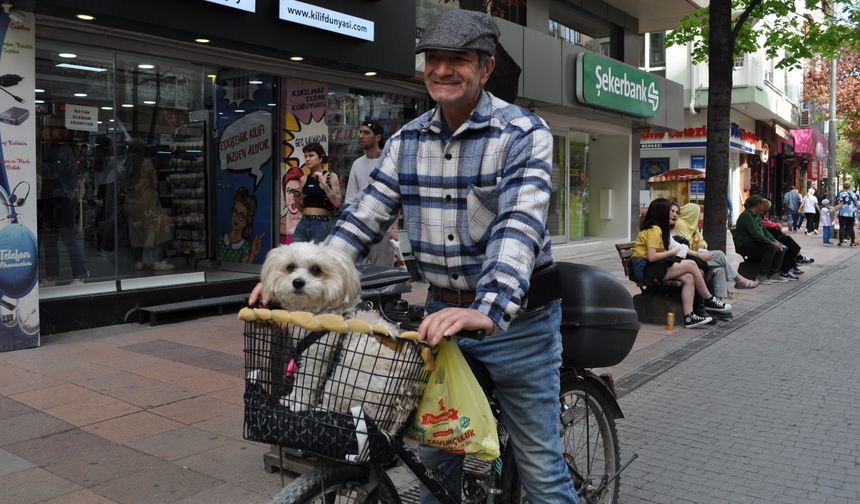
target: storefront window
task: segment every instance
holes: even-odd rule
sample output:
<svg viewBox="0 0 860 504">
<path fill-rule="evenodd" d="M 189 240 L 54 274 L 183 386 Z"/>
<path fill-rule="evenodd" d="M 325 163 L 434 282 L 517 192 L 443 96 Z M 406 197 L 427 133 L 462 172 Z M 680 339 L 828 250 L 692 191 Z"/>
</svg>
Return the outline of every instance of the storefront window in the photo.
<svg viewBox="0 0 860 504">
<path fill-rule="evenodd" d="M 40 253 L 40 285 L 47 287 L 115 278 L 114 252 L 115 248 L 114 222 L 116 171 L 108 128 L 112 128 L 114 97 L 114 56 L 112 52 L 40 41 L 37 47 L 36 69 L 37 153 L 37 212 Z M 75 121 L 76 109 L 88 119 Z"/>
<path fill-rule="evenodd" d="M 206 255 L 206 165 L 204 153 L 205 129 L 203 121 L 191 121 L 190 112 L 201 109 L 204 72 L 203 66 L 130 54 L 117 54 L 115 128 L 117 167 L 120 182 L 118 204 L 121 217 L 117 223 L 118 246 L 116 257 L 121 277 L 172 271 L 177 269 L 190 271 L 193 267 L 191 259 Z"/>
<path fill-rule="evenodd" d="M 569 236 L 571 240 L 586 238 L 588 233 L 589 201 L 588 167 L 589 163 L 589 134 L 585 132 L 571 131 L 569 137 L 570 161 L 569 181 L 570 189 L 569 207 L 570 211 Z"/>
<path fill-rule="evenodd" d="M 45 286 L 86 283 L 192 269 L 193 258 L 207 255 L 205 156 L 205 129 L 202 122 L 193 120 L 191 112 L 203 109 L 204 75 L 203 66 L 40 40 L 37 47 L 37 149 L 40 262 L 40 283 Z"/>
<path fill-rule="evenodd" d="M 551 194 L 547 224 L 550 235 L 554 237 L 554 242 L 562 242 L 566 241 L 565 207 L 565 199 L 567 183 L 565 175 L 567 167 L 567 144 L 565 135 L 553 135 L 553 163 L 551 177 Z"/>
<path fill-rule="evenodd" d="M 304 169 L 304 159 L 301 153 L 301 147 L 311 141 L 317 141 L 327 149 L 329 170 L 337 174 L 342 194 L 345 194 L 353 162 L 364 154 L 358 144 L 358 134 L 362 121 L 373 120 L 381 124 L 386 140 L 407 122 L 426 111 L 428 107 L 426 100 L 399 95 L 375 92 L 328 84 L 288 79 L 285 88 L 286 95 L 282 100 L 284 107 L 285 136 L 283 140 L 290 154 L 284 156 L 283 179 L 280 185 L 281 217 L 281 243 L 292 242 L 292 234 L 301 217 L 291 199 L 289 188 L 298 189 L 297 178 L 301 172 L 292 168 Z M 318 94 L 325 99 L 304 103 L 294 98 Z M 319 113 L 304 106 L 311 103 L 322 103 Z M 291 131 L 290 124 L 304 124 L 301 130 Z"/>
</svg>

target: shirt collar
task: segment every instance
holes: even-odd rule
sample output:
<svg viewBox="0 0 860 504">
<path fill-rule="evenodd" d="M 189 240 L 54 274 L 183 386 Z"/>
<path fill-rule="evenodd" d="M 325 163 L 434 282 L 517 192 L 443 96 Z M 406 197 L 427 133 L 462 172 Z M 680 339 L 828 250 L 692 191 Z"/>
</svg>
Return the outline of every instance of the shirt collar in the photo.
<svg viewBox="0 0 860 504">
<path fill-rule="evenodd" d="M 493 108 L 493 97 L 489 92 L 482 90 L 477 104 L 465 122 L 452 134 L 455 136 L 468 129 L 478 130 L 488 127 L 492 116 Z M 433 111 L 430 121 L 422 128 L 437 134 L 441 134 L 444 128 L 441 108 L 437 105 Z"/>
</svg>

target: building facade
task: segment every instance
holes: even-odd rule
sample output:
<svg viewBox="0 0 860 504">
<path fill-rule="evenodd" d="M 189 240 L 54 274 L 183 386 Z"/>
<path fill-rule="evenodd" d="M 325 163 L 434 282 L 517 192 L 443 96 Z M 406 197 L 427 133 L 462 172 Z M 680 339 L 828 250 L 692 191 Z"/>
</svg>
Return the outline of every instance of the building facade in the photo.
<svg viewBox="0 0 860 504">
<path fill-rule="evenodd" d="M 298 215 L 288 193 L 304 165 L 301 147 L 319 141 L 328 152 L 327 166 L 346 184 L 352 162 L 358 157 L 357 128 L 366 119 L 381 121 L 387 135 L 432 106 L 420 78 L 423 63 L 413 52 L 416 35 L 437 10 L 460 7 L 458 3 L 435 0 L 317 0 L 313 2 L 207 1 L 94 2 L 82 0 L 22 0 L 5 24 L 8 29 L 2 66 L 20 59 L 28 93 L 20 93 L 27 115 L 10 109 L 6 126 L 31 136 L 19 141 L 1 132 L 4 142 L 28 146 L 17 165 L 6 154 L 0 196 L 12 210 L 9 222 L 30 222 L 34 254 L 19 253 L 24 288 L 4 291 L 4 323 L 33 346 L 39 335 L 136 320 L 138 307 L 249 292 L 268 249 L 289 242 Z M 696 6 L 687 0 L 582 2 L 536 0 L 512 9 L 499 21 L 504 48 L 521 69 L 516 102 L 545 118 L 554 132 L 553 200 L 548 223 L 557 244 L 630 238 L 638 224 L 639 131 L 649 127 L 673 130 L 683 128 L 682 85 L 638 71 L 641 28 L 664 29 Z M 14 177 L 26 173 L 33 178 L 24 185 Z"/>
<path fill-rule="evenodd" d="M 799 124 L 802 108 L 802 69 L 777 69 L 778 59 L 767 58 L 765 48 L 753 53 L 740 56 L 734 62 L 731 116 L 728 196 L 732 223 L 743 209 L 742 204 L 750 193 L 757 193 L 771 200 L 776 214 L 781 213 L 782 195 L 790 186 L 805 188 L 818 178 L 818 173 L 812 173 L 797 159 L 791 130 Z M 639 180 L 643 203 L 651 193 L 647 177 L 675 168 L 705 169 L 708 74 L 708 64 L 693 64 L 689 46 L 664 47 L 665 33 L 647 33 L 643 68 L 657 72 L 684 85 L 684 130 L 675 134 L 652 131 L 643 134 L 641 140 L 642 174 Z M 690 186 L 690 199 L 702 201 L 704 193 L 704 181 Z"/>
</svg>

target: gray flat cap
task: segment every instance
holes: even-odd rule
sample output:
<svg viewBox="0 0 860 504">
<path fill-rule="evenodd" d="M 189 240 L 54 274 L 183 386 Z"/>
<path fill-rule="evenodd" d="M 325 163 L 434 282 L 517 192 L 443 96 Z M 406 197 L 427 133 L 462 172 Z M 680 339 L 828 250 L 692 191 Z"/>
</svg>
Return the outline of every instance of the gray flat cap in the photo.
<svg viewBox="0 0 860 504">
<path fill-rule="evenodd" d="M 487 14 L 475 11 L 455 9 L 449 9 L 443 11 L 433 19 L 425 30 L 416 48 L 416 54 L 429 50 L 441 50 L 460 51 L 473 50 L 494 56 L 496 51 L 496 46 L 500 33 L 499 29 L 494 19 Z"/>
</svg>

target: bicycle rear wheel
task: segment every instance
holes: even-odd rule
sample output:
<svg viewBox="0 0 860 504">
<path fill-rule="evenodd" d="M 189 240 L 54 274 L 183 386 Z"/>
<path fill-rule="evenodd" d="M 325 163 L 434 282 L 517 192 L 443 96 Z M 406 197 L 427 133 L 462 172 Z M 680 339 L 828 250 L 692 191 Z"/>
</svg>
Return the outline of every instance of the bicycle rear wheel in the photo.
<svg viewBox="0 0 860 504">
<path fill-rule="evenodd" d="M 620 470 L 620 449 L 615 422 L 615 417 L 604 396 L 605 391 L 592 384 L 586 396 L 586 382 L 571 374 L 562 376 L 561 391 L 561 434 L 564 456 L 583 504 L 617 504 L 620 485 L 620 476 L 609 482 L 607 481 Z"/>
<path fill-rule="evenodd" d="M 613 411 L 608 407 L 602 391 L 595 386 L 590 387 L 586 397 L 585 382 L 574 375 L 563 374 L 561 381 L 560 407 L 561 411 L 560 426 L 563 454 L 582 504 L 618 504 L 620 477 L 606 483 L 620 469 L 620 450 Z M 528 502 L 510 449 L 506 449 L 503 458 L 503 491 L 505 502 L 520 504 Z"/>
<path fill-rule="evenodd" d="M 367 467 L 342 465 L 325 470 L 325 477 L 321 477 L 321 473 L 316 469 L 307 472 L 296 479 L 282 489 L 272 500 L 272 504 L 380 504 L 400 501 L 380 498 L 376 482 L 371 480 L 369 471 Z"/>
</svg>

